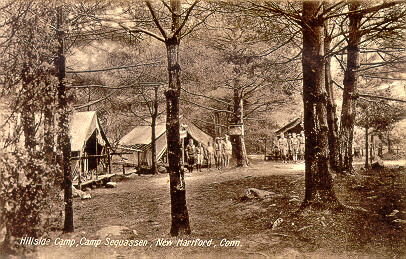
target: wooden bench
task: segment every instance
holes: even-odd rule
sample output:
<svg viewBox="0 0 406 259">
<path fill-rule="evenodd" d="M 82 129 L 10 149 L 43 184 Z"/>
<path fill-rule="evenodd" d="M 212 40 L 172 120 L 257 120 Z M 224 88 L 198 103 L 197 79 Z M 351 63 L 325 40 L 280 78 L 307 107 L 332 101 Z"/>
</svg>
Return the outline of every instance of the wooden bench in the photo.
<svg viewBox="0 0 406 259">
<path fill-rule="evenodd" d="M 267 154 L 264 156 L 264 160 L 267 161 L 273 161 L 280 160 L 280 156 L 279 155 L 271 154 Z"/>
<path fill-rule="evenodd" d="M 139 165 L 133 163 L 124 162 L 120 163 L 122 165 L 123 175 L 130 175 L 125 173 L 125 168 L 127 167 L 128 169 L 128 167 L 132 168 L 137 169 L 137 174 L 140 175 Z"/>
<path fill-rule="evenodd" d="M 78 182 L 80 181 L 76 180 L 72 183 L 76 188 L 80 189 L 84 188 L 88 186 L 97 185 L 104 185 L 111 180 L 112 177 L 116 175 L 114 174 L 105 174 L 103 175 L 98 175 L 97 178 L 84 181 L 80 183 Z"/>
</svg>

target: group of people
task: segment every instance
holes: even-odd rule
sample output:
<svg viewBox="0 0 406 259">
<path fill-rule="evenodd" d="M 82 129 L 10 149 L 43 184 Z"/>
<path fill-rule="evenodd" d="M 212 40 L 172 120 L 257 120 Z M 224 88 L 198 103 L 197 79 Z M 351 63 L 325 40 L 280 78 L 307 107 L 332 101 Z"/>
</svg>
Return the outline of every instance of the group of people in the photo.
<svg viewBox="0 0 406 259">
<path fill-rule="evenodd" d="M 208 142 L 207 147 L 203 146 L 203 144 L 199 143 L 195 147 L 193 139 L 190 139 L 188 144 L 185 149 L 185 156 L 189 173 L 192 173 L 195 165 L 196 165 L 196 170 L 202 171 L 202 167 L 206 164 L 209 171 L 213 165 L 219 170 L 224 167 L 228 167 L 232 153 L 232 145 L 227 135 L 223 138 L 216 138 L 214 143 Z"/>
<path fill-rule="evenodd" d="M 278 140 L 276 142 L 275 148 L 281 160 L 285 163 L 289 160 L 295 162 L 299 160 L 303 160 L 304 158 L 305 142 L 305 138 L 303 130 L 300 134 L 292 133 L 288 133 L 286 138 L 284 133 L 281 133 Z"/>
</svg>

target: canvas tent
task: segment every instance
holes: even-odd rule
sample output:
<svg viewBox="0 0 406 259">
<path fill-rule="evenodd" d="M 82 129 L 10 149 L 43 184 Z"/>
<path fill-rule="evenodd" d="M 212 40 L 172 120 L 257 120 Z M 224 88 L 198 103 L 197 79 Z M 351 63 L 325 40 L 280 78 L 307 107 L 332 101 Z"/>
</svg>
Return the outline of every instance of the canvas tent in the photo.
<svg viewBox="0 0 406 259">
<path fill-rule="evenodd" d="M 98 164 L 104 161 L 104 170 L 107 167 L 109 162 L 102 159 L 103 154 L 107 160 L 109 155 L 110 145 L 101 126 L 95 111 L 88 111 L 86 112 L 78 112 L 74 113 L 70 116 L 69 129 L 71 144 L 72 157 L 78 159 L 75 162 L 73 170 L 80 168 L 83 171 L 89 171 L 97 168 Z M 99 157 L 91 157 L 93 156 L 101 156 Z"/>
<path fill-rule="evenodd" d="M 186 128 L 187 135 L 185 138 L 185 145 L 187 144 L 189 139 L 193 139 L 196 143 L 194 144 L 201 143 L 206 149 L 208 145 L 208 142 L 213 143 L 213 138 L 209 135 L 203 131 L 201 130 L 192 123 L 185 118 L 183 118 L 179 121 L 181 121 L 181 125 Z"/>
<path fill-rule="evenodd" d="M 275 131 L 275 135 L 285 134 L 285 135 L 289 133 L 294 133 L 299 134 L 303 129 L 304 131 L 303 124 L 303 119 L 300 117 L 299 117 L 290 122 L 281 128 L 279 130 Z"/>
<path fill-rule="evenodd" d="M 151 165 L 152 161 L 151 147 L 152 145 L 151 141 L 152 131 L 151 126 L 147 125 L 145 126 L 137 126 L 119 141 L 119 146 L 122 150 L 133 152 L 132 154 L 124 154 L 123 156 L 124 160 L 130 162 L 128 163 L 143 165 L 141 164 Z M 166 136 L 166 125 L 163 123 L 155 126 L 156 146 L 157 161 L 163 157 L 166 150 L 167 141 Z"/>
<path fill-rule="evenodd" d="M 74 173 L 79 171 L 77 170 L 87 171 L 96 169 L 100 162 L 104 162 L 105 168 L 110 164 L 102 159 L 102 157 L 88 157 L 98 155 L 100 156 L 109 154 L 110 147 L 109 143 L 100 125 L 97 115 L 95 111 L 88 111 L 86 112 L 77 112 L 72 114 L 69 118 L 69 132 L 71 145 L 72 169 Z M 15 139 L 16 146 L 22 146 L 24 142 L 24 136 L 21 132 L 21 117 L 19 113 L 12 114 L 11 112 L 3 112 L 0 114 L 1 122 L 7 122 L 2 127 L 0 137 L 0 145 L 8 151 L 12 151 L 13 150 L 12 146 L 8 146 L 6 145 Z M 36 133 L 36 137 L 41 141 L 44 132 L 43 115 L 39 113 L 35 114 Z M 40 150 L 43 143 L 39 141 L 37 148 Z M 55 136 L 54 142 L 57 143 L 57 137 Z"/>
<path fill-rule="evenodd" d="M 124 154 L 123 157 L 126 162 L 136 165 L 145 165 L 150 166 L 152 163 L 152 158 L 151 149 L 152 145 L 151 140 L 152 132 L 151 126 L 137 126 L 119 141 L 119 147 L 126 151 L 132 151 L 132 154 Z M 184 138 L 186 144 L 189 139 L 194 139 L 195 144 L 200 143 L 207 147 L 208 142 L 214 142 L 211 136 L 201 130 L 185 118 L 181 118 L 180 122 L 182 128 L 186 129 L 186 134 Z M 157 160 L 161 160 L 166 161 L 167 138 L 166 127 L 166 123 L 162 123 L 155 126 L 156 143 L 156 148 Z"/>
</svg>

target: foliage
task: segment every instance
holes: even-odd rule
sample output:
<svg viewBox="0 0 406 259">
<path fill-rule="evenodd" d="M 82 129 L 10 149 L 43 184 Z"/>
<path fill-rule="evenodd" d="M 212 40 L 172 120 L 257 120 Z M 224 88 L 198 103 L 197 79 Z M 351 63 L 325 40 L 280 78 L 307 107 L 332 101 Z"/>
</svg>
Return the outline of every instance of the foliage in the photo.
<svg viewBox="0 0 406 259">
<path fill-rule="evenodd" d="M 39 153 L 34 155 L 29 153 L 26 149 L 18 150 L 12 153 L 6 152 L 0 152 L 0 171 L 1 175 L 0 190 L 0 203 L 2 206 L 0 217 L 2 223 L 7 229 L 7 233 L 5 245 L 9 244 L 11 249 L 19 247 L 17 238 L 25 236 L 33 237 L 37 238 L 44 234 L 49 226 L 49 222 L 52 204 L 50 202 L 49 197 L 54 194 L 58 189 L 53 185 L 55 176 L 59 170 L 54 166 L 47 164 L 43 158 L 43 154 Z M 19 248 L 25 249 L 23 246 Z"/>
</svg>

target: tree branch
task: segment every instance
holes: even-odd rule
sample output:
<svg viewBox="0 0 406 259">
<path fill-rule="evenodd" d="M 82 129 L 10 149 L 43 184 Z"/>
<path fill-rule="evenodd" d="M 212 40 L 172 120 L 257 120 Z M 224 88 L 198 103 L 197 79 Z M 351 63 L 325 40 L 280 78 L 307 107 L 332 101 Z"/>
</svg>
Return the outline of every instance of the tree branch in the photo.
<svg viewBox="0 0 406 259">
<path fill-rule="evenodd" d="M 168 38 L 165 32 L 159 22 L 156 15 L 154 10 L 153 9 L 150 1 L 148 0 L 145 2 L 152 16 L 154 22 L 161 33 L 164 39 L 164 41 L 167 41 Z"/>
<path fill-rule="evenodd" d="M 90 106 L 107 99 L 112 96 L 112 95 L 117 92 L 113 92 L 111 93 L 105 97 L 99 99 L 88 103 L 83 105 L 78 105 L 72 107 L 77 110 L 78 109 L 85 108 Z"/>
<path fill-rule="evenodd" d="M 399 102 L 406 103 L 406 100 L 404 100 L 392 98 L 380 96 L 377 96 L 365 94 L 358 94 L 358 96 L 363 97 L 370 98 L 381 99 L 386 100 Z M 344 90 L 344 88 L 333 80 L 331 81 L 342 90 Z"/>
<path fill-rule="evenodd" d="M 108 68 L 102 69 L 92 70 L 74 71 L 66 71 L 66 73 L 86 73 L 101 72 L 124 69 L 133 68 L 143 66 L 158 64 L 163 63 L 161 62 L 154 62 L 152 63 L 148 63 L 136 65 L 125 66 L 119 67 Z"/>
<path fill-rule="evenodd" d="M 191 5 L 187 11 L 187 12 L 184 19 L 183 19 L 182 23 L 174 33 L 173 36 L 178 35 L 179 35 L 179 34 L 183 28 L 187 21 L 191 12 L 194 7 L 198 2 L 198 0 L 194 0 L 196 1 Z"/>
<path fill-rule="evenodd" d="M 213 100 L 227 105 L 232 105 L 232 104 L 222 100 L 215 98 L 211 97 L 201 94 L 194 93 L 190 92 L 183 88 L 180 89 L 182 90 L 186 93 L 191 95 L 198 96 Z"/>
<path fill-rule="evenodd" d="M 232 114 L 232 112 L 227 110 L 223 110 L 207 107 L 196 103 L 191 101 L 185 100 L 187 99 L 180 98 L 180 100 L 184 101 L 199 107 L 205 109 L 218 112 L 223 112 L 227 113 Z"/>
<path fill-rule="evenodd" d="M 162 42 L 165 42 L 165 38 L 161 37 L 158 35 L 146 30 L 142 29 L 138 29 L 140 28 L 136 29 L 130 30 L 130 32 L 137 33 L 143 33 L 152 37 Z"/>
</svg>

